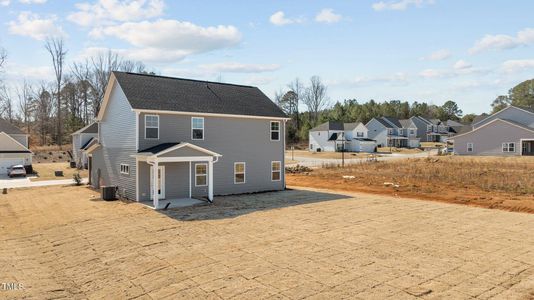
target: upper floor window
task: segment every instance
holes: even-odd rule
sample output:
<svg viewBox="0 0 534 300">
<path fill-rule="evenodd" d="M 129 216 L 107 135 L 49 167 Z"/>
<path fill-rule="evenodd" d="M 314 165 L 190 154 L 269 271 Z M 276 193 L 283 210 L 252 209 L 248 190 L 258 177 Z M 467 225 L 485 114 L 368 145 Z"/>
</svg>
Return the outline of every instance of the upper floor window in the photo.
<svg viewBox="0 0 534 300">
<path fill-rule="evenodd" d="M 403 129 L 399 129 L 399 135 L 403 135 L 404 130 Z"/>
<path fill-rule="evenodd" d="M 148 139 L 159 139 L 159 116 L 157 115 L 145 115 L 145 138 Z"/>
<path fill-rule="evenodd" d="M 271 140 L 274 141 L 279 141 L 280 139 L 280 122 L 278 121 L 271 121 L 270 124 L 270 128 Z"/>
<path fill-rule="evenodd" d="M 409 132 L 410 135 L 414 135 L 415 134 L 415 130 L 414 129 L 410 129 Z"/>
<path fill-rule="evenodd" d="M 130 170 L 130 168 L 128 164 L 120 164 L 120 173 L 123 174 L 128 175 Z"/>
<path fill-rule="evenodd" d="M 432 131 L 433 127 L 433 125 L 427 125 L 427 131 Z"/>
<path fill-rule="evenodd" d="M 204 138 L 204 118 L 202 117 L 193 117 L 192 120 L 192 139 L 195 140 L 203 140 Z"/>
<path fill-rule="evenodd" d="M 388 129 L 388 134 L 391 135 L 393 134 L 393 129 L 391 128 Z"/>
<path fill-rule="evenodd" d="M 357 132 L 357 137 L 364 137 L 364 132 Z"/>
</svg>

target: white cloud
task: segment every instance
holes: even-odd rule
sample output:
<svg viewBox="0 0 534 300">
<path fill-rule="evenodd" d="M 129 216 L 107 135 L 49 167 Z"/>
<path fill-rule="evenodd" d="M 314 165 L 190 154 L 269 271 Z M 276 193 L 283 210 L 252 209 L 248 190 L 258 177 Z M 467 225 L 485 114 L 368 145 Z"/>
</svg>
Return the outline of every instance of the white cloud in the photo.
<svg viewBox="0 0 534 300">
<path fill-rule="evenodd" d="M 54 74 L 53 70 L 51 66 L 31 66 L 18 64 L 8 61 L 5 70 L 6 77 L 8 80 L 19 81 L 24 79 L 33 80 L 47 80 L 53 78 L 53 74 Z"/>
<path fill-rule="evenodd" d="M 336 85 L 361 86 L 368 86 L 376 84 L 402 85 L 405 85 L 409 83 L 408 75 L 402 72 L 399 72 L 392 75 L 378 76 L 370 77 L 372 76 L 359 76 L 348 80 L 332 81 L 326 81 L 327 84 Z"/>
<path fill-rule="evenodd" d="M 0 0 L 0 6 L 9 6 L 11 2 L 10 0 Z"/>
<path fill-rule="evenodd" d="M 275 25 L 280 26 L 298 23 L 303 23 L 305 19 L 301 18 L 286 18 L 285 14 L 283 11 L 279 11 L 274 13 L 274 14 L 270 16 L 270 22 Z"/>
<path fill-rule="evenodd" d="M 398 10 L 402 11 L 405 10 L 411 6 L 420 7 L 424 5 L 430 4 L 434 4 L 434 0 L 400 0 L 396 1 L 390 1 L 386 2 L 384 1 L 376 2 L 372 4 L 372 8 L 376 11 L 391 10 Z"/>
<path fill-rule="evenodd" d="M 515 48 L 521 46 L 525 46 L 534 43 L 534 28 L 525 28 L 517 33 L 516 36 L 507 35 L 503 34 L 491 35 L 486 35 L 482 38 L 475 42 L 475 45 L 469 49 L 469 54 L 475 54 L 489 50 L 502 50 Z"/>
<path fill-rule="evenodd" d="M 458 60 L 453 66 L 455 70 L 464 70 L 472 68 L 472 64 L 469 63 L 463 60 Z"/>
<path fill-rule="evenodd" d="M 451 57 L 452 55 L 452 53 L 447 49 L 442 49 L 438 50 L 425 57 L 422 57 L 421 60 L 427 60 L 438 61 L 445 60 Z"/>
<path fill-rule="evenodd" d="M 87 3 L 79 3 L 75 5 L 78 11 L 70 14 L 67 19 L 81 26 L 92 26 L 109 25 L 115 22 L 121 22 L 136 21 L 159 16 L 163 14 L 164 4 L 163 0 L 132 0 L 128 1 L 110 0 L 99 0 L 93 4 Z"/>
<path fill-rule="evenodd" d="M 265 85 L 269 84 L 275 80 L 275 78 L 271 77 L 264 77 L 256 76 L 252 76 L 248 78 L 245 81 L 246 84 L 256 86 L 261 85 Z"/>
<path fill-rule="evenodd" d="M 450 72 L 446 70 L 434 69 L 425 69 L 419 73 L 419 77 L 420 76 L 424 78 L 440 78 L 452 76 Z"/>
<path fill-rule="evenodd" d="M 508 60 L 502 63 L 502 70 L 507 73 L 512 73 L 519 72 L 527 70 L 534 69 L 534 59 L 525 59 L 521 60 Z"/>
<path fill-rule="evenodd" d="M 343 17 L 339 14 L 334 13 L 333 9 L 323 9 L 316 15 L 315 20 L 315 21 L 325 23 L 334 23 L 339 22 L 342 18 Z"/>
<path fill-rule="evenodd" d="M 238 73 L 256 73 L 269 72 L 277 70 L 281 67 L 277 64 L 246 64 L 234 62 L 222 62 L 224 63 L 207 64 L 201 65 L 200 68 L 210 72 L 221 73 L 221 72 Z"/>
<path fill-rule="evenodd" d="M 8 23 L 9 33 L 16 35 L 28 36 L 37 40 L 43 40 L 49 37 L 58 37 L 66 35 L 62 28 L 56 25 L 57 17 L 53 15 L 46 18 L 42 18 L 38 15 L 30 12 L 21 12 L 18 16 L 16 21 L 12 21 Z"/>
<path fill-rule="evenodd" d="M 19 0 L 20 3 L 27 4 L 43 4 L 47 2 L 47 0 Z"/>
<path fill-rule="evenodd" d="M 155 21 L 129 22 L 114 26 L 110 26 L 93 29 L 90 33 L 91 36 L 96 37 L 111 36 L 127 42 L 138 48 L 132 49 L 113 49 L 121 54 L 133 59 L 157 62 L 167 62 L 178 61 L 189 55 L 199 53 L 235 46 L 241 41 L 241 34 L 236 27 L 223 25 L 206 27 L 199 26 L 189 22 L 161 19 Z"/>
</svg>

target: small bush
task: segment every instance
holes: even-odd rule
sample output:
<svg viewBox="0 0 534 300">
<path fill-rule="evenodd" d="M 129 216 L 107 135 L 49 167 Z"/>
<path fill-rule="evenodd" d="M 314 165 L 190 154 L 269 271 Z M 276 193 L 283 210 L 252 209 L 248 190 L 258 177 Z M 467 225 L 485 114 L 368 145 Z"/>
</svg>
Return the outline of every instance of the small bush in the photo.
<svg viewBox="0 0 534 300">
<path fill-rule="evenodd" d="M 292 167 L 286 167 L 286 173 L 295 174 L 303 173 L 307 173 L 312 171 L 312 169 L 308 167 L 299 165 L 297 164 L 296 166 Z"/>
<path fill-rule="evenodd" d="M 75 173 L 74 175 L 73 173 L 73 179 L 76 186 L 80 186 L 82 183 L 82 179 L 79 173 Z"/>
</svg>

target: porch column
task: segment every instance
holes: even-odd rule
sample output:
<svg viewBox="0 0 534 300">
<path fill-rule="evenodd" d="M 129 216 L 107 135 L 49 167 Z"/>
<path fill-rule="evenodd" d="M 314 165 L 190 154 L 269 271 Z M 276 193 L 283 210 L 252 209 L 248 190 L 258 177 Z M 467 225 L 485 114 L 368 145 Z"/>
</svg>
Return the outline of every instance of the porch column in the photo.
<svg viewBox="0 0 534 300">
<path fill-rule="evenodd" d="M 211 203 L 213 200 L 213 158 L 211 158 L 208 162 L 208 198 Z"/>
<path fill-rule="evenodd" d="M 158 185 L 158 168 L 159 168 L 157 160 L 154 163 L 153 167 L 154 169 L 152 173 L 153 177 L 152 183 L 153 185 L 153 198 L 154 208 L 158 210 L 159 204 Z"/>
</svg>

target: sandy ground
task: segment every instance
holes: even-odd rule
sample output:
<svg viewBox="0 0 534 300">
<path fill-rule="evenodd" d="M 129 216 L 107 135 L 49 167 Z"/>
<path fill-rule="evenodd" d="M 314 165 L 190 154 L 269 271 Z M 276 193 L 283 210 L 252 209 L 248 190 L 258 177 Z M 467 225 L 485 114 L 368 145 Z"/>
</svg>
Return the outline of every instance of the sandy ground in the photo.
<svg viewBox="0 0 534 300">
<path fill-rule="evenodd" d="M 56 180 L 63 179 L 68 179 L 72 180 L 75 173 L 79 173 L 82 178 L 88 177 L 88 170 L 82 169 L 84 170 L 79 170 L 75 168 L 70 168 L 69 164 L 65 162 L 58 163 L 37 163 L 33 164 L 33 170 L 37 173 L 37 177 L 31 178 L 30 181 Z M 63 177 L 56 177 L 53 171 L 63 171 L 64 175 Z"/>
<path fill-rule="evenodd" d="M 0 290 L 0 298 L 139 299 L 190 299 L 194 298 L 223 299 L 281 299 L 416 299 L 531 299 L 534 295 L 534 215 L 366 194 L 344 194 L 314 190 L 299 190 L 238 196 L 216 197 L 215 204 L 164 212 L 155 211 L 136 203 L 106 202 L 91 197 L 97 193 L 85 187 L 45 187 L 40 188 L 11 190 L 8 195 L 0 195 L 0 282 L 22 284 L 22 289 L 10 291 Z"/>
</svg>

